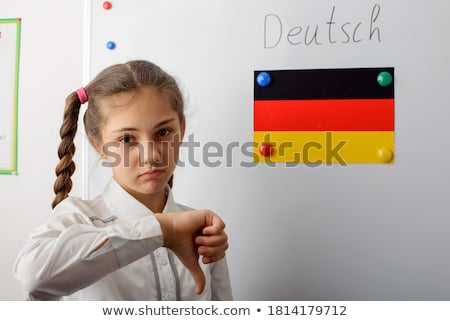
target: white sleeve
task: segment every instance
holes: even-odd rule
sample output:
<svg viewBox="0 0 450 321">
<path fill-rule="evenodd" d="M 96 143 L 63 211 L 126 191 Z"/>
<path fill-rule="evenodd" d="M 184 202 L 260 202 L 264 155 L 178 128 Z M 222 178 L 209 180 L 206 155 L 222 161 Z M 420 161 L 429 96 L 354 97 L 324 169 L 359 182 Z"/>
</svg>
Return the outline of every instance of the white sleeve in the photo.
<svg viewBox="0 0 450 321">
<path fill-rule="evenodd" d="M 219 301 L 229 301 L 233 300 L 231 285 L 226 257 L 212 264 L 211 269 L 211 276 L 212 300 Z"/>
<path fill-rule="evenodd" d="M 79 290 L 95 282 L 110 273 L 148 254 L 163 245 L 163 238 L 160 224 L 152 214 L 130 222 L 122 222 L 103 227 L 94 226 L 88 216 L 74 210 L 72 205 L 69 212 L 67 208 L 53 214 L 48 223 L 41 226 L 32 233 L 19 254 L 14 266 L 14 275 L 22 284 L 28 299 L 33 300 L 56 300 Z"/>
</svg>

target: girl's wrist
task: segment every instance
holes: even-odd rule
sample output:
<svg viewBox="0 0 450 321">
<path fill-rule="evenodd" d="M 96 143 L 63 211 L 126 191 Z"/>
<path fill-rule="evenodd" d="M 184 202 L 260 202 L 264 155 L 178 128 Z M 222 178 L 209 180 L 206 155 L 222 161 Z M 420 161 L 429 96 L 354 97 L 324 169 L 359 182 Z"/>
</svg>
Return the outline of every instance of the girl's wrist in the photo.
<svg viewBox="0 0 450 321">
<path fill-rule="evenodd" d="M 170 215 L 162 214 L 154 214 L 155 217 L 158 221 L 161 227 L 163 238 L 163 246 L 166 247 L 170 247 L 170 244 L 172 244 L 173 238 L 173 222 Z"/>
</svg>

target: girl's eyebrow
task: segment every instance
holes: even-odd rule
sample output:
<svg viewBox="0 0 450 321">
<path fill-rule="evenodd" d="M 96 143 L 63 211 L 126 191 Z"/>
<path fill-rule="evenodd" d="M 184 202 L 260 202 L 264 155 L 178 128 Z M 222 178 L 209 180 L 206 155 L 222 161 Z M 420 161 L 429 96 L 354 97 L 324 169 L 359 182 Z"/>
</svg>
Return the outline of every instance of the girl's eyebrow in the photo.
<svg viewBox="0 0 450 321">
<path fill-rule="evenodd" d="M 119 129 L 118 129 L 111 131 L 112 133 L 121 132 L 137 131 L 139 130 L 136 128 L 121 128 Z"/>
<path fill-rule="evenodd" d="M 171 118 L 160 122 L 156 125 L 155 124 L 154 129 L 158 128 L 159 127 L 163 126 L 177 119 L 175 118 Z"/>
<path fill-rule="evenodd" d="M 137 128 L 127 127 L 126 128 L 122 128 L 118 129 L 112 131 L 112 133 L 123 132 L 138 131 L 138 129 Z M 171 118 L 160 122 L 154 126 L 154 130 L 155 129 L 159 127 L 163 126 L 177 119 L 175 118 Z"/>
</svg>

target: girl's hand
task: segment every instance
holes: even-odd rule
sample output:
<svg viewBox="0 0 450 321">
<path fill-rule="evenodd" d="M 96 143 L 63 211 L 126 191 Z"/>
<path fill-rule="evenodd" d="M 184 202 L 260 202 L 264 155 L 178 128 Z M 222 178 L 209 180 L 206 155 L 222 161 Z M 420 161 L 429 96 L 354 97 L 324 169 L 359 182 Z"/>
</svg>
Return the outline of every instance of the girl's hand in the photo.
<svg viewBox="0 0 450 321">
<path fill-rule="evenodd" d="M 225 252 L 228 248 L 228 239 L 227 235 L 223 229 L 213 231 L 210 229 L 204 228 L 203 235 L 195 237 L 195 243 L 198 247 L 197 253 L 203 256 L 202 261 L 206 264 L 215 262 L 221 259 L 225 256 Z"/>
<path fill-rule="evenodd" d="M 207 210 L 194 210 L 191 211 L 175 213 L 155 214 L 161 225 L 164 238 L 164 246 L 172 250 L 191 273 L 196 284 L 196 293 L 199 294 L 203 291 L 205 284 L 205 277 L 201 268 L 198 262 L 199 255 L 204 255 L 203 260 L 204 263 L 210 263 L 219 260 L 225 256 L 225 251 L 228 247 L 227 236 L 224 231 L 225 225 L 219 216 L 211 211 Z"/>
</svg>

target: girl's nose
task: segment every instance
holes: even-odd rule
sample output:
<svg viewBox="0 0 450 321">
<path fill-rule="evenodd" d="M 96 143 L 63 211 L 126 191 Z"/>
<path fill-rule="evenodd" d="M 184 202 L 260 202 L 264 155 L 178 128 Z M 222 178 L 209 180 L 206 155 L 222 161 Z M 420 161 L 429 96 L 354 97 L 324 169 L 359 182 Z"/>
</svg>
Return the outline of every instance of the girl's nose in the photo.
<svg viewBox="0 0 450 321">
<path fill-rule="evenodd" d="M 159 167 L 163 166 L 162 161 L 162 155 L 161 148 L 160 144 L 155 143 L 152 140 L 145 144 L 145 146 L 143 156 L 144 165 L 149 165 L 155 167 Z"/>
</svg>

